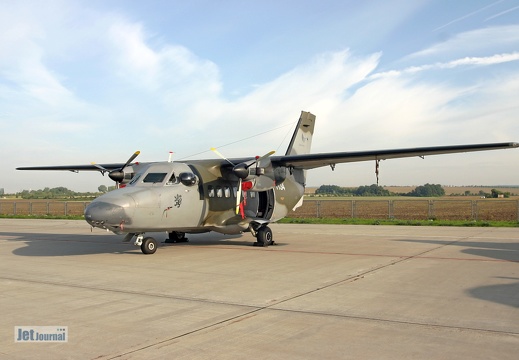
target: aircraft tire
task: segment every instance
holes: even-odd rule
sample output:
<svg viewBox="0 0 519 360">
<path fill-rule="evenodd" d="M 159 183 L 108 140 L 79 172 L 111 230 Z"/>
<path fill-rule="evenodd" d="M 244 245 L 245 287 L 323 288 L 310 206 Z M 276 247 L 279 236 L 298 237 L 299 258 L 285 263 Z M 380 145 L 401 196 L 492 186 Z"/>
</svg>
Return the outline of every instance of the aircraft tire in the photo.
<svg viewBox="0 0 519 360">
<path fill-rule="evenodd" d="M 168 239 L 165 240 L 165 243 L 173 243 L 186 242 L 188 241 L 186 237 L 184 232 L 180 232 L 174 231 L 169 233 L 168 234 Z"/>
<path fill-rule="evenodd" d="M 264 226 L 259 229 L 257 233 L 257 242 L 258 242 L 260 246 L 266 247 L 273 243 L 273 236 L 272 231 L 268 226 Z"/>
<path fill-rule="evenodd" d="M 151 237 L 148 237 L 144 239 L 141 246 L 141 250 L 143 254 L 154 254 L 156 251 L 157 247 L 157 243 L 155 239 Z"/>
</svg>

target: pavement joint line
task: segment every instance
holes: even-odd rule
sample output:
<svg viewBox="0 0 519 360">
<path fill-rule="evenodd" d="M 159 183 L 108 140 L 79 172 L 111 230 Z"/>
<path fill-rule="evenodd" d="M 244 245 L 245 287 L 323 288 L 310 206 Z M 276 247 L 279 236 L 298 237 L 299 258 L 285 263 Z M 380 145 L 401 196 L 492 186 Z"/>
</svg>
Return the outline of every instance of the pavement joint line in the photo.
<svg viewBox="0 0 519 360">
<path fill-rule="evenodd" d="M 401 320 L 380 318 L 374 317 L 369 317 L 354 315 L 340 314 L 336 314 L 324 312 L 314 311 L 306 311 L 290 309 L 276 308 L 272 308 L 269 310 L 306 314 L 323 316 L 338 317 L 352 319 L 373 321 L 380 322 L 400 324 L 416 326 L 430 327 L 442 329 L 462 330 L 471 331 L 475 331 L 479 332 L 500 334 L 507 335 L 519 336 L 519 332 L 515 332 L 480 328 L 468 327 L 451 325 L 439 324 L 434 324 L 428 323 L 407 321 Z"/>
<path fill-rule="evenodd" d="M 14 277 L 0 276 L 1 280 L 15 281 L 41 284 L 89 290 L 105 291 L 106 292 L 124 294 L 148 297 L 173 299 L 181 301 L 198 302 L 208 303 L 222 305 L 236 306 L 257 309 L 259 306 L 236 303 L 221 301 L 192 297 L 186 297 L 155 293 L 134 291 L 122 289 L 112 289 L 103 287 L 82 285 L 42 280 L 26 279 Z"/>
<path fill-rule="evenodd" d="M 208 329 L 213 328 L 226 323 L 231 322 L 234 320 L 246 317 L 260 311 L 265 309 L 261 307 L 242 314 L 236 315 L 232 317 L 198 328 L 170 338 L 164 339 L 154 343 L 129 351 L 106 358 L 110 360 L 118 358 L 138 352 L 179 339 Z"/>
</svg>

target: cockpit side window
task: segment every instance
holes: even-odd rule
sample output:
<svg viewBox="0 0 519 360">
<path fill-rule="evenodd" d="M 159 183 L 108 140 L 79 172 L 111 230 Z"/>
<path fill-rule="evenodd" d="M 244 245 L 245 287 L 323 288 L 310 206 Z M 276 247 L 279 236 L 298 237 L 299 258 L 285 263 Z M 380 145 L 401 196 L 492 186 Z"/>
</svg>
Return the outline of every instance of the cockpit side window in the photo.
<svg viewBox="0 0 519 360">
<path fill-rule="evenodd" d="M 159 183 L 163 182 L 165 177 L 166 177 L 167 173 L 148 173 L 145 178 L 144 177 L 143 183 Z"/>
<path fill-rule="evenodd" d="M 174 173 L 172 173 L 169 179 L 166 184 L 167 185 L 172 185 L 178 183 L 178 179 L 176 178 Z"/>
</svg>

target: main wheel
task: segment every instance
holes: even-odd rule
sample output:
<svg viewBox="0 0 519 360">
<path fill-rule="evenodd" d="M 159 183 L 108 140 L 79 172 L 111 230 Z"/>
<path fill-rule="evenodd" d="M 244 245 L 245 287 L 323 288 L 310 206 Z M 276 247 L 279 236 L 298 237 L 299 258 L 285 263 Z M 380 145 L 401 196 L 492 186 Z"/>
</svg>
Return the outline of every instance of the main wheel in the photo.
<svg viewBox="0 0 519 360">
<path fill-rule="evenodd" d="M 151 237 L 148 237 L 144 239 L 141 245 L 141 251 L 145 254 L 154 254 L 156 251 L 157 247 L 157 243 L 155 239 Z"/>
<path fill-rule="evenodd" d="M 273 237 L 272 230 L 267 226 L 263 226 L 265 227 L 262 227 L 258 230 L 256 238 L 257 238 L 257 242 L 262 246 L 266 247 L 272 244 L 273 242 Z"/>
<path fill-rule="evenodd" d="M 183 232 L 171 231 L 173 232 L 168 233 L 168 239 L 166 239 L 165 243 L 170 243 L 187 242 L 187 238 L 185 237 L 185 233 Z"/>
</svg>

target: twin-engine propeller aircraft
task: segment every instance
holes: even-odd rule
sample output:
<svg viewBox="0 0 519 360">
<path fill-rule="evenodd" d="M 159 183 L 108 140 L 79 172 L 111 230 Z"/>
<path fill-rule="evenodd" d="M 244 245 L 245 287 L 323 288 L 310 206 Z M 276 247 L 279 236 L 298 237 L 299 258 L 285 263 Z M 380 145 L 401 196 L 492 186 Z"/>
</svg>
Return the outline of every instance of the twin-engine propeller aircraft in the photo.
<svg viewBox="0 0 519 360">
<path fill-rule="evenodd" d="M 518 148 L 519 144 L 514 142 L 485 144 L 428 147 L 370 151 L 309 154 L 315 123 L 315 115 L 303 110 L 285 155 L 275 156 L 270 152 L 260 157 L 249 157 L 233 159 L 226 159 L 213 149 L 222 159 L 142 163 L 132 163 L 139 153 L 135 152 L 126 163 L 58 166 L 19 167 L 18 170 L 67 170 L 76 172 L 85 170 L 107 172 L 109 177 L 121 185 L 119 189 L 107 193 L 97 198 L 86 207 L 84 215 L 86 220 L 91 226 L 106 229 L 118 234 L 126 234 L 124 241 L 129 241 L 135 237 L 134 244 L 141 247 L 143 254 L 153 254 L 158 247 L 155 238 L 145 236 L 146 232 L 169 232 L 168 242 L 186 241 L 185 234 L 214 231 L 225 234 L 237 234 L 249 231 L 256 239 L 255 245 L 266 246 L 273 244 L 273 236 L 268 224 L 277 221 L 286 216 L 288 212 L 302 205 L 305 186 L 306 170 L 329 165 L 333 171 L 336 164 L 341 163 L 375 160 L 377 167 L 380 160 L 408 157 L 499 149 Z"/>
</svg>

